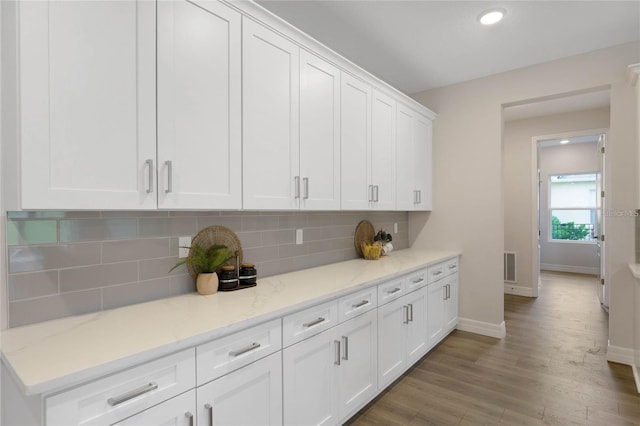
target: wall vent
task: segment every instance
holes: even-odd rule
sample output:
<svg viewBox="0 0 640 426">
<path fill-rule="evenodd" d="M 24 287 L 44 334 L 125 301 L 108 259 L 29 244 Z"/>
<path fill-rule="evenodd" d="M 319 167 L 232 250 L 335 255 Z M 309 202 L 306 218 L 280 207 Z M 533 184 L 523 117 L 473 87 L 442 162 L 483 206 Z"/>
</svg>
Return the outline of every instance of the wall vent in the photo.
<svg viewBox="0 0 640 426">
<path fill-rule="evenodd" d="M 513 283 L 517 282 L 516 279 L 516 252 L 504 252 L 504 281 Z"/>
</svg>

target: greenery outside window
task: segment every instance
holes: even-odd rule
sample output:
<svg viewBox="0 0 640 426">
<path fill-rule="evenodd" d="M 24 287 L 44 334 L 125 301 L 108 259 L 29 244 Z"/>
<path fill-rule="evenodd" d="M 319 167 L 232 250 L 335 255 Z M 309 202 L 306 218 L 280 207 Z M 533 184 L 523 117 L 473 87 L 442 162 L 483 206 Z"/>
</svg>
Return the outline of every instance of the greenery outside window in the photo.
<svg viewBox="0 0 640 426">
<path fill-rule="evenodd" d="M 550 175 L 549 207 L 550 241 L 570 241 L 595 243 L 596 239 L 596 173 L 584 173 L 582 174 Z"/>
</svg>

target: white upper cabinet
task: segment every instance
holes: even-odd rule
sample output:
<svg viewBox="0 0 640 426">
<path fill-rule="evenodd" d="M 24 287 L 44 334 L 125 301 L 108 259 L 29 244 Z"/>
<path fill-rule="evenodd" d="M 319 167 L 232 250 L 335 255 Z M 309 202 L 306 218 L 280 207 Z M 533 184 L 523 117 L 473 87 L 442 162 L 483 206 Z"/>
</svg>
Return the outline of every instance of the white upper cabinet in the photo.
<svg viewBox="0 0 640 426">
<path fill-rule="evenodd" d="M 342 202 L 341 206 L 343 210 L 366 210 L 370 208 L 371 198 L 370 184 L 371 178 L 371 113 L 372 91 L 371 86 L 343 72 L 341 83 L 341 193 Z"/>
<path fill-rule="evenodd" d="M 299 174 L 299 47 L 265 27 L 247 18 L 243 18 L 243 153 L 243 208 L 248 209 L 298 209 L 302 183 Z"/>
<path fill-rule="evenodd" d="M 396 206 L 396 186 L 395 182 L 396 154 L 396 101 L 390 97 L 374 89 L 373 93 L 372 112 L 371 177 L 370 189 L 371 199 L 370 206 L 377 210 L 394 210 Z"/>
<path fill-rule="evenodd" d="M 241 14 L 215 0 L 187 1 L 158 1 L 158 90 L 157 94 L 158 120 L 158 207 L 169 209 L 187 208 L 192 209 L 241 209 Z"/>
<path fill-rule="evenodd" d="M 412 109 L 398 103 L 396 128 L 397 132 L 396 149 L 396 166 L 397 210 L 431 210 L 431 177 L 432 173 L 431 146 L 431 120 L 423 116 Z"/>
<path fill-rule="evenodd" d="M 19 206 L 24 209 L 146 209 L 156 208 L 156 132 L 155 108 L 156 104 L 156 66 L 155 47 L 156 29 L 155 2 L 133 1 L 79 2 L 81 1 L 19 2 L 18 38 L 19 42 L 20 176 Z"/>
<path fill-rule="evenodd" d="M 340 210 L 340 70 L 332 65 L 305 50 L 300 50 L 300 170 L 299 174 L 301 185 L 300 208 L 312 210 Z"/>
</svg>

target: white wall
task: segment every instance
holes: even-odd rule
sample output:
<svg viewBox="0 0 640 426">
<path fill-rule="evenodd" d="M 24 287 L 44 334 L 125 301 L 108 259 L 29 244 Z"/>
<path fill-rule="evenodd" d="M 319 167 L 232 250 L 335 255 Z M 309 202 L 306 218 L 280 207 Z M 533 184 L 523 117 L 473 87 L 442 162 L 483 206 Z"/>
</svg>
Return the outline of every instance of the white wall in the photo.
<svg viewBox="0 0 640 426">
<path fill-rule="evenodd" d="M 415 94 L 415 98 L 438 114 L 434 124 L 434 188 L 432 213 L 411 213 L 409 219 L 410 233 L 415 247 L 454 248 L 462 250 L 460 300 L 461 323 L 472 319 L 490 327 L 500 327 L 504 319 L 503 281 L 502 270 L 504 239 L 502 164 L 502 107 L 517 102 L 599 87 L 611 86 L 611 120 L 607 158 L 610 174 L 607 187 L 610 209 L 629 210 L 635 208 L 638 190 L 637 177 L 636 125 L 637 115 L 636 93 L 627 82 L 627 66 L 640 61 L 640 43 L 628 43 L 623 45 Z M 627 264 L 634 258 L 633 221 L 629 216 L 609 220 L 607 234 L 609 239 L 607 277 L 611 285 L 610 344 L 622 348 L 633 348 L 633 289 L 634 283 Z"/>
<path fill-rule="evenodd" d="M 504 175 L 503 179 L 505 201 L 504 206 L 505 251 L 513 251 L 517 253 L 517 281 L 514 285 L 520 287 L 520 294 L 531 295 L 533 268 L 533 228 L 536 219 L 534 215 L 535 209 L 534 203 L 532 167 L 535 161 L 532 141 L 534 137 L 579 131 L 609 128 L 609 108 L 594 109 L 505 122 L 504 133 L 503 159 Z"/>
<path fill-rule="evenodd" d="M 540 257 L 541 269 L 556 270 L 571 272 L 599 274 L 599 260 L 596 243 L 591 243 L 550 241 L 549 218 L 548 210 L 549 202 L 549 179 L 551 175 L 575 173 L 586 173 L 599 171 L 599 155 L 597 151 L 597 143 L 579 143 L 552 147 L 542 148 L 539 155 L 541 176 L 540 211 L 541 209 L 540 221 L 541 237 L 540 241 L 541 249 Z"/>
</svg>

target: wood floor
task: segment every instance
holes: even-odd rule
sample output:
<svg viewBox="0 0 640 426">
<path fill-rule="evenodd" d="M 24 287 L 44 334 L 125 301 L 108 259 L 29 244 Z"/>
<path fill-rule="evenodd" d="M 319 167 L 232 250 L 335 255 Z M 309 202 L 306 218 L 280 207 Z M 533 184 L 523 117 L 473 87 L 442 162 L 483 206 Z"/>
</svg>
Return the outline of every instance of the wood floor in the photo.
<svg viewBox="0 0 640 426">
<path fill-rule="evenodd" d="M 596 293 L 596 279 L 588 276 L 545 272 L 542 276 L 542 285 L 538 299 L 505 295 L 506 338 L 499 340 L 456 330 L 411 370 L 349 422 L 354 425 L 568 425 L 640 425 L 640 396 L 637 392 L 630 367 L 605 361 L 608 333 L 608 315 L 600 308 Z"/>
</svg>

